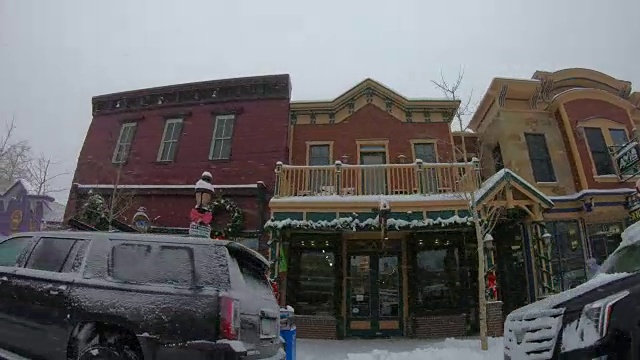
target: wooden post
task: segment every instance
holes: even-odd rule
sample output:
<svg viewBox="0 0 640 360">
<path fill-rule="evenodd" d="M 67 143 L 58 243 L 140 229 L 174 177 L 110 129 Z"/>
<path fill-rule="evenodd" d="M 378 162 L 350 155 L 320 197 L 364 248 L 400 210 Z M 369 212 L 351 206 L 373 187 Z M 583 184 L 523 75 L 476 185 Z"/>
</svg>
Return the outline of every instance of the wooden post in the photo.
<svg viewBox="0 0 640 360">
<path fill-rule="evenodd" d="M 335 164 L 335 195 L 342 195 L 342 187 L 343 189 L 342 182 L 342 171 L 341 173 L 342 167 L 342 162 L 340 161 L 336 161 Z"/>
<path fill-rule="evenodd" d="M 424 168 L 424 164 L 422 160 L 420 159 L 416 159 L 415 163 L 417 168 L 418 192 L 421 194 L 425 194 L 425 189 Z"/>
<path fill-rule="evenodd" d="M 402 283 L 403 289 L 402 293 L 403 299 L 403 335 L 408 337 L 409 311 L 409 295 L 408 264 L 408 260 L 407 241 L 407 237 L 403 237 L 401 241 L 402 253 Z"/>
<path fill-rule="evenodd" d="M 275 175 L 276 173 L 276 179 L 274 193 L 273 197 L 276 198 L 280 196 L 281 185 L 282 179 L 281 180 L 282 175 L 283 163 L 279 161 L 276 164 Z"/>
<path fill-rule="evenodd" d="M 342 263 L 342 310 L 341 308 L 343 327 L 343 336 L 346 336 L 348 323 L 347 322 L 347 315 L 348 311 L 347 306 L 347 300 L 348 264 L 349 259 L 347 257 L 347 240 L 343 237 L 341 237 Z"/>
</svg>

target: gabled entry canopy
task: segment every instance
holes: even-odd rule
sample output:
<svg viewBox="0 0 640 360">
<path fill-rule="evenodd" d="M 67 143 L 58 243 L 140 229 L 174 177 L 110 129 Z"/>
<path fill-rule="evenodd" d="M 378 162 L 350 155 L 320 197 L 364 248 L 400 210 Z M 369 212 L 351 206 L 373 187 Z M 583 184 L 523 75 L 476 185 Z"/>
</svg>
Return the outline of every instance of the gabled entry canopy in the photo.
<svg viewBox="0 0 640 360">
<path fill-rule="evenodd" d="M 476 192 L 475 200 L 477 205 L 486 205 L 503 206 L 508 209 L 513 208 L 520 208 L 524 210 L 535 219 L 538 220 L 541 216 L 542 209 L 548 209 L 554 206 L 553 201 L 547 196 L 521 177 L 509 169 L 502 169 L 495 174 L 488 178 Z"/>
</svg>

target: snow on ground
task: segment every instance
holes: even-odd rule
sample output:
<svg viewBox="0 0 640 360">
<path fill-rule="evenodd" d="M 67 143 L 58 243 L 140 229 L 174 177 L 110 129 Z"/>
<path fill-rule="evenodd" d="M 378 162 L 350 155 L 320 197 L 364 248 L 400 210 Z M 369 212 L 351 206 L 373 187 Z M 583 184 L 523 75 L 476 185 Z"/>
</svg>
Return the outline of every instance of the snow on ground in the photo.
<svg viewBox="0 0 640 360">
<path fill-rule="evenodd" d="M 443 341 L 437 341 L 406 339 L 367 340 L 323 340 L 297 339 L 297 360 L 493 360 L 503 359 L 503 343 L 502 338 L 489 338 L 489 350 L 485 352 L 481 351 L 479 339 L 447 339 Z"/>
</svg>

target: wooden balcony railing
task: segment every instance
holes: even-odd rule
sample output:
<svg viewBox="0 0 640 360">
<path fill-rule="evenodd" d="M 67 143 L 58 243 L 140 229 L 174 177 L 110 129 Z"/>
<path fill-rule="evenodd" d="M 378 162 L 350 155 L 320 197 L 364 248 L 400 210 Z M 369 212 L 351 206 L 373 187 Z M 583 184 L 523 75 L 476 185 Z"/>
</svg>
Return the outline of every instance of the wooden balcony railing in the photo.
<svg viewBox="0 0 640 360">
<path fill-rule="evenodd" d="M 337 161 L 335 165 L 317 166 L 308 166 L 286 165 L 279 162 L 276 166 L 276 182 L 275 197 L 324 196 L 338 195 L 343 196 L 378 195 L 400 195 L 421 194 L 425 195 L 451 193 L 475 190 L 479 185 L 478 162 L 458 163 L 427 163 L 417 160 L 414 164 L 361 165 L 347 165 Z"/>
</svg>

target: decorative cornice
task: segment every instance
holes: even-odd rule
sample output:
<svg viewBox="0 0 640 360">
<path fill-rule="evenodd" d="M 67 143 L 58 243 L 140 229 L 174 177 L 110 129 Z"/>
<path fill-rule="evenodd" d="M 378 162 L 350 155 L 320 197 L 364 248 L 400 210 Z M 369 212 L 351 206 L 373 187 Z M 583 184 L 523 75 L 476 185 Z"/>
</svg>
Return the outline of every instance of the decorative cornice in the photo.
<svg viewBox="0 0 640 360">
<path fill-rule="evenodd" d="M 93 115 L 99 115 L 147 109 L 189 105 L 196 105 L 221 102 L 267 99 L 290 99 L 291 89 L 289 75 L 271 75 L 265 76 L 238 78 L 175 85 L 97 96 L 92 98 L 92 109 Z"/>
</svg>

